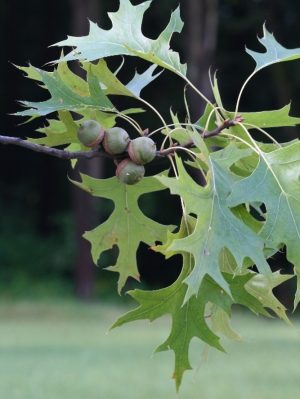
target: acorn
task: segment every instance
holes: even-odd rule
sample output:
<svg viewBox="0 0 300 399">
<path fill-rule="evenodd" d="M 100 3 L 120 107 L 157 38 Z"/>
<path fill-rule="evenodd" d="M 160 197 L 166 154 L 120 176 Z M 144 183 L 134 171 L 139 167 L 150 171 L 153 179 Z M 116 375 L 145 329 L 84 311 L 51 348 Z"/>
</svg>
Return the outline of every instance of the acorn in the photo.
<svg viewBox="0 0 300 399">
<path fill-rule="evenodd" d="M 133 185 L 137 183 L 143 178 L 145 173 L 145 169 L 143 165 L 138 165 L 133 162 L 128 158 L 126 158 L 119 163 L 116 170 L 116 175 L 121 182 L 128 185 Z"/>
<path fill-rule="evenodd" d="M 113 155 L 120 154 L 126 151 L 128 145 L 130 141 L 130 139 L 128 133 L 123 129 L 119 127 L 112 127 L 114 128 L 106 129 L 103 141 L 103 146 L 106 152 L 109 154 Z"/>
<path fill-rule="evenodd" d="M 132 161 L 138 164 L 142 165 L 146 164 L 150 162 L 155 158 L 157 149 L 155 143 L 151 138 L 143 136 L 144 137 L 139 137 L 131 141 L 128 148 L 128 153 Z"/>
<path fill-rule="evenodd" d="M 95 147 L 100 144 L 104 137 L 104 129 L 97 121 L 93 120 L 85 120 L 80 126 L 77 132 L 77 136 L 80 142 L 86 146 L 89 147 Z"/>
</svg>

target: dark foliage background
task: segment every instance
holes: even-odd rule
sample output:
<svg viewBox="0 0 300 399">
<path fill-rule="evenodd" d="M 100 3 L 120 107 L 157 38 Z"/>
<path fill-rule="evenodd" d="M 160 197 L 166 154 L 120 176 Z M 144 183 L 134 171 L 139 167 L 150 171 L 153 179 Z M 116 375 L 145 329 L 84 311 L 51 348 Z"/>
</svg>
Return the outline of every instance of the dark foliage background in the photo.
<svg viewBox="0 0 300 399">
<path fill-rule="evenodd" d="M 67 180 L 66 174 L 71 173 L 68 163 L 18 148 L 1 146 L 0 151 L 0 296 L 64 294 L 75 292 L 84 299 L 95 295 L 104 297 L 115 289 L 116 275 L 104 272 L 91 264 L 87 245 L 77 238 L 79 233 L 94 227 L 109 210 L 107 202 L 91 201 L 84 193 L 78 194 Z M 300 47 L 300 3 L 293 0 L 245 0 L 181 0 L 182 15 L 186 25 L 182 36 L 173 38 L 172 45 L 182 53 L 182 58 L 190 64 L 190 74 L 199 87 L 209 95 L 207 70 L 211 66 L 218 71 L 219 81 L 226 108 L 233 108 L 240 86 L 253 67 L 253 62 L 244 51 L 244 46 L 259 50 L 256 34 L 261 35 L 262 25 L 266 20 L 268 29 L 275 32 L 276 38 L 287 47 Z M 26 137 L 34 135 L 34 131 L 43 121 L 20 125 L 20 120 L 10 114 L 18 110 L 16 99 L 41 100 L 43 94 L 36 84 L 24 78 L 12 64 L 24 65 L 30 61 L 34 66 L 42 66 L 50 60 L 57 58 L 59 50 L 49 45 L 62 39 L 68 34 L 86 34 L 88 28 L 87 17 L 107 28 L 111 27 L 106 12 L 118 9 L 118 0 L 93 0 L 29 1 L 2 0 L 0 7 L 1 51 L 1 134 Z M 279 108 L 293 99 L 292 114 L 300 116 L 300 85 L 299 62 L 276 65 L 260 73 L 247 89 L 241 105 L 242 110 L 261 110 L 273 107 Z M 165 72 L 145 93 L 146 97 L 167 115 L 170 107 L 183 116 L 184 110 L 182 101 L 183 85 L 179 79 Z M 176 259 L 166 265 L 159 255 L 150 253 L 144 245 L 139 252 L 143 285 L 156 287 L 172 282 L 180 270 Z M 146 15 L 144 32 L 151 37 L 155 37 L 167 23 L 170 11 L 176 7 L 178 0 L 154 0 L 150 10 Z M 178 214 L 178 204 L 166 195 L 162 199 L 155 195 L 152 201 L 142 201 L 147 213 L 167 223 L 175 222 Z M 283 141 L 295 137 L 297 130 L 285 129 L 274 133 Z M 196 97 L 191 96 L 193 115 L 198 116 L 203 106 Z M 143 126 L 157 127 L 157 121 L 149 114 L 143 117 Z M 128 76 L 124 75 L 125 82 L 133 73 L 135 65 L 131 58 L 128 62 Z M 285 258 L 283 254 L 274 259 L 274 268 L 282 267 Z M 113 168 L 108 164 L 101 164 L 102 173 L 110 174 Z M 99 165 L 94 166 L 93 173 L 99 173 Z M 82 165 L 82 169 L 89 169 L 89 165 Z M 127 288 L 136 284 L 130 281 Z M 136 4 L 142 1 L 132 1 Z"/>
</svg>

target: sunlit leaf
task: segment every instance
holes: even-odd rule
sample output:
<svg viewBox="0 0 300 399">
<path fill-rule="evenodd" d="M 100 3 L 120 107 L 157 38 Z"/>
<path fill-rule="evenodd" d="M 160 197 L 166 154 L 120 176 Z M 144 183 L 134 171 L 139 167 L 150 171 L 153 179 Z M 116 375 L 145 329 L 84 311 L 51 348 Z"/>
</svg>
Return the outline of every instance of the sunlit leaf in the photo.
<svg viewBox="0 0 300 399">
<path fill-rule="evenodd" d="M 129 0 L 121 0 L 119 10 L 113 13 L 108 13 L 112 23 L 112 28 L 108 30 L 102 29 L 96 24 L 90 21 L 90 28 L 88 36 L 78 37 L 69 36 L 67 39 L 55 44 L 58 46 L 69 46 L 75 48 L 60 60 L 84 60 L 91 61 L 111 56 L 120 55 L 126 55 L 137 56 L 179 74 L 186 75 L 186 66 L 180 62 L 179 54 L 170 49 L 170 41 L 174 33 L 180 33 L 182 29 L 183 25 L 178 7 L 172 14 L 169 23 L 162 33 L 155 40 L 145 37 L 142 31 L 142 24 L 145 11 L 149 8 L 151 1 L 146 1 L 134 6 Z"/>
<path fill-rule="evenodd" d="M 185 169 L 181 160 L 177 157 L 178 179 L 162 176 L 157 178 L 173 193 L 179 195 L 183 198 L 187 212 L 197 216 L 197 224 L 192 234 L 185 238 L 174 241 L 170 249 L 178 251 L 188 252 L 193 255 L 195 266 L 185 281 L 188 286 L 186 301 L 193 295 L 197 295 L 203 278 L 207 274 L 227 292 L 231 292 L 220 270 L 219 257 L 222 250 L 226 248 L 231 252 L 235 259 L 239 270 L 243 268 L 243 260 L 248 257 L 253 260 L 261 272 L 269 274 L 269 268 L 263 253 L 264 242 L 260 237 L 237 218 L 230 210 L 226 202 L 227 197 L 233 183 L 232 177 L 212 159 L 210 165 L 211 176 L 209 184 L 205 187 L 199 186 L 190 176 Z"/>
<path fill-rule="evenodd" d="M 289 116 L 291 104 L 289 104 L 278 110 L 263 111 L 255 112 L 242 112 L 241 114 L 243 118 L 244 123 L 249 129 L 253 129 L 254 127 L 267 128 L 294 126 L 300 123 L 300 118 Z M 234 112 L 226 112 L 226 115 L 230 118 L 234 118 Z"/>
<path fill-rule="evenodd" d="M 246 52 L 255 60 L 256 64 L 256 71 L 260 70 L 263 68 L 276 63 L 294 60 L 300 58 L 300 48 L 288 49 L 284 47 L 275 39 L 274 35 L 267 30 L 265 24 L 263 27 L 263 36 L 258 38 L 259 42 L 265 47 L 266 51 L 262 53 L 251 50 L 246 47 Z"/>
<path fill-rule="evenodd" d="M 235 206 L 242 203 L 254 202 L 257 201 L 265 204 L 267 211 L 266 218 L 266 222 L 260 234 L 266 242 L 268 246 L 275 248 L 283 244 L 287 246 L 287 257 L 290 262 L 295 265 L 297 273 L 300 274 L 300 179 L 300 143 L 298 142 L 269 153 L 261 152 L 259 163 L 257 167 L 250 176 L 234 184 L 232 191 L 228 199 L 228 206 Z"/>
</svg>

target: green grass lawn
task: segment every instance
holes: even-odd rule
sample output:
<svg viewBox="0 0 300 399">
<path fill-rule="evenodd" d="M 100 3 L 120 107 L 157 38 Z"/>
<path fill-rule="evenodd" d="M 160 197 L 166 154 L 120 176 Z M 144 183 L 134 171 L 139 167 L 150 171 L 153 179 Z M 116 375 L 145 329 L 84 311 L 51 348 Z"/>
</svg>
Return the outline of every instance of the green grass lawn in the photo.
<svg viewBox="0 0 300 399">
<path fill-rule="evenodd" d="M 299 398 L 300 393 L 300 345 L 299 324 L 295 323 L 295 327 L 291 328 L 276 320 L 257 319 L 249 315 L 236 314 L 233 325 L 243 335 L 243 341 L 238 343 L 224 342 L 229 354 L 223 354 L 210 349 L 206 362 L 202 355 L 203 348 L 198 341 L 193 341 L 191 348 L 191 357 L 195 370 L 187 372 L 178 397 L 171 377 L 173 365 L 173 354 L 169 351 L 152 356 L 153 349 L 167 336 L 169 319 L 154 323 L 138 322 L 107 333 L 109 326 L 124 309 L 111 305 L 85 305 L 73 302 L 21 302 L 13 303 L 0 303 L 0 399 L 155 399 L 168 399 L 172 398 L 189 399 L 281 399 Z"/>
</svg>

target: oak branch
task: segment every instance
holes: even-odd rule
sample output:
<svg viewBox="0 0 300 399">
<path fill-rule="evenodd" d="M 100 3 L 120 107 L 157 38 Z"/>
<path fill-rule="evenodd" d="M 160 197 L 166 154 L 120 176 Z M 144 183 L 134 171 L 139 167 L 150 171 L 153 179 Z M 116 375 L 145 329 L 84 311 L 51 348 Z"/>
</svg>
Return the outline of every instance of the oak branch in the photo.
<svg viewBox="0 0 300 399">
<path fill-rule="evenodd" d="M 50 147 L 44 145 L 36 144 L 27 140 L 16 137 L 13 137 L 0 135 L 0 144 L 9 145 L 14 145 L 26 148 L 33 151 L 45 154 L 56 157 L 62 159 L 67 159 L 67 160 L 84 158 L 85 159 L 99 158 L 104 157 L 114 159 L 120 159 L 124 158 L 125 154 L 115 155 L 111 155 L 102 150 L 101 148 L 93 149 L 89 151 L 82 151 L 72 152 L 62 149 Z M 243 120 L 241 116 L 237 116 L 236 118 L 232 120 L 228 119 L 215 129 L 211 131 L 204 131 L 200 134 L 204 139 L 216 136 L 220 134 L 223 130 L 235 125 Z M 157 152 L 157 157 L 166 157 L 180 149 L 175 145 L 163 150 Z M 193 142 L 190 141 L 181 147 L 189 148 L 193 146 Z"/>
</svg>

